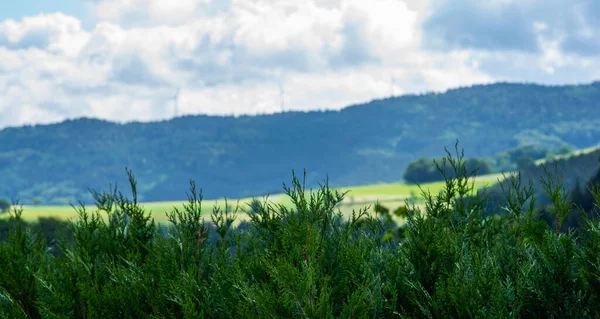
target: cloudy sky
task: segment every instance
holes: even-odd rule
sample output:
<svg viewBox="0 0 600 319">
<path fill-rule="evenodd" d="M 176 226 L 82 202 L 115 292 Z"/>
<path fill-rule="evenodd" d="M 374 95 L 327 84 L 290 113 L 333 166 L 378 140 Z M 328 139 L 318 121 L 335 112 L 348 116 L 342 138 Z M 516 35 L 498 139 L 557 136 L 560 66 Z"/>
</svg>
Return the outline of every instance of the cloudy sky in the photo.
<svg viewBox="0 0 600 319">
<path fill-rule="evenodd" d="M 0 127 L 37 123 L 48 123 L 85 116 L 119 121 L 167 119 L 177 114 L 249 114 L 278 112 L 282 110 L 339 109 L 350 104 L 405 93 L 420 93 L 494 81 L 533 82 L 549 84 L 586 83 L 600 79 L 600 1 L 594 0 L 222 0 L 19 0 L 0 3 Z"/>
</svg>

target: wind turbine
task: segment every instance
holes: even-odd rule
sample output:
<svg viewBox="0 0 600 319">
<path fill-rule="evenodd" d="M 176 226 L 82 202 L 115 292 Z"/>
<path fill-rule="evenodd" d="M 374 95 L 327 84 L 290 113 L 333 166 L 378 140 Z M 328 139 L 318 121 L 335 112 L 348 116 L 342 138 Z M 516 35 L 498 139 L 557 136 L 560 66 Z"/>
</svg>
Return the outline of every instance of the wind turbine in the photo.
<svg viewBox="0 0 600 319">
<path fill-rule="evenodd" d="M 394 87 L 395 83 L 395 78 L 392 74 L 391 79 L 391 97 L 394 97 L 395 95 L 395 91 Z"/>
<path fill-rule="evenodd" d="M 178 102 L 180 90 L 179 86 L 176 90 L 176 91 L 172 98 L 173 98 L 174 106 L 174 117 L 177 117 L 179 112 L 178 107 Z"/>
<path fill-rule="evenodd" d="M 280 105 L 282 114 L 284 111 L 285 113 L 285 103 L 284 105 L 285 91 L 283 86 L 280 82 L 279 84 L 280 94 Z"/>
</svg>

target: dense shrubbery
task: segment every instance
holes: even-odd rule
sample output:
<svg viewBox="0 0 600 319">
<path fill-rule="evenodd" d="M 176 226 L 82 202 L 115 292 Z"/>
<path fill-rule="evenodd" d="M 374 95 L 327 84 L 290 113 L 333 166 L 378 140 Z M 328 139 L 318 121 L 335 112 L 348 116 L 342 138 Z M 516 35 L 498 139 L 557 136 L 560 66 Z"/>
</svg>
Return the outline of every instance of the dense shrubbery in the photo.
<svg viewBox="0 0 600 319">
<path fill-rule="evenodd" d="M 454 172 L 449 163 L 440 158 L 441 159 L 433 159 L 421 158 L 410 163 L 405 171 L 403 177 L 406 182 L 413 183 L 426 183 L 441 180 L 440 170 L 443 169 L 446 173 L 446 177 L 454 177 Z M 464 162 L 466 170 L 469 174 L 475 172 L 479 175 L 489 174 L 491 171 L 490 166 L 486 160 L 477 158 L 470 158 Z"/>
<path fill-rule="evenodd" d="M 191 183 L 188 204 L 168 215 L 172 224 L 167 234 L 162 237 L 150 216 L 137 204 L 135 179 L 130 175 L 133 196 L 130 200 L 118 192 L 96 193 L 97 209 L 93 212 L 78 206 L 79 221 L 71 224 L 72 240 L 64 238 L 57 243 L 60 254 L 49 253 L 43 236 L 34 233 L 22 223 L 20 209 L 13 208 L 10 234 L 0 245 L 0 315 L 11 318 L 285 318 L 379 318 L 383 317 L 436 318 L 479 317 L 487 318 L 526 317 L 575 318 L 600 316 L 600 226 L 597 221 L 587 221 L 579 235 L 561 232 L 546 225 L 527 202 L 532 196 L 530 189 L 520 187 L 518 176 L 513 176 L 505 192 L 508 202 L 506 216 L 486 216 L 485 194 L 474 194 L 461 154 L 454 158 L 449 155 L 444 161 L 453 169 L 454 177 L 445 177 L 445 190 L 437 195 L 425 194 L 426 206 L 423 212 L 412 206 L 400 211 L 408 220 L 401 230 L 390 236 L 390 221 L 360 210 L 346 220 L 334 210 L 344 195 L 329 189 L 327 182 L 309 197 L 301 181 L 294 175 L 292 187 L 283 187 L 295 205 L 295 209 L 258 201 L 253 204 L 249 222 L 233 228 L 238 208 L 231 213 L 214 209 L 210 223 L 203 220 L 201 192 Z M 552 211 L 560 225 L 571 206 L 568 197 L 561 193 L 560 183 L 548 183 L 554 204 Z M 597 189 L 592 194 L 599 205 L 600 193 Z M 382 206 L 377 208 L 381 215 L 389 215 Z M 108 223 L 99 217 L 109 213 Z"/>
</svg>

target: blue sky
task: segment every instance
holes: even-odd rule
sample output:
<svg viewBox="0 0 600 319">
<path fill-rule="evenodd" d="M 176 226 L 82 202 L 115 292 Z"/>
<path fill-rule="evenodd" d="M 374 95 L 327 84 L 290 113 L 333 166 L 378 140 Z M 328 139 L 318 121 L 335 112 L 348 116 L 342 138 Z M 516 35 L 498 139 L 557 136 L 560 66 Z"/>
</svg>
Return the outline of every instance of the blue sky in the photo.
<svg viewBox="0 0 600 319">
<path fill-rule="evenodd" d="M 19 20 L 24 17 L 36 15 L 44 13 L 49 13 L 60 12 L 82 18 L 86 17 L 86 12 L 83 0 L 20 0 L 16 1 L 7 1 L 3 4 L 0 5 L 0 21 L 7 19 Z"/>
<path fill-rule="evenodd" d="M 184 114 L 251 114 L 280 112 L 282 103 L 289 110 L 339 109 L 349 105 L 396 94 L 442 91 L 461 86 L 502 81 L 550 84 L 589 83 L 600 78 L 600 0 L 313 0 L 181 0 L 175 1 L 153 0 L 25 0 L 0 3 L 0 127 L 28 124 L 51 123 L 84 116 L 123 122 L 161 120 Z"/>
</svg>

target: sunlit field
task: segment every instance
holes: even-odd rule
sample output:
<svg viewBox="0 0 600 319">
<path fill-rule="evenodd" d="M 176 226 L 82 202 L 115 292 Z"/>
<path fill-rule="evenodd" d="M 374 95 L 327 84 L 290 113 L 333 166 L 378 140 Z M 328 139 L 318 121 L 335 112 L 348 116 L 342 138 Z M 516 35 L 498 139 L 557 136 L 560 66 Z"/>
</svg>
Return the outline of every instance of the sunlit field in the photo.
<svg viewBox="0 0 600 319">
<path fill-rule="evenodd" d="M 422 190 L 430 192 L 434 195 L 439 193 L 443 188 L 444 182 L 440 181 L 419 185 L 399 183 L 366 185 L 337 189 L 341 192 L 347 192 L 342 202 L 338 207 L 343 214 L 347 216 L 351 214 L 353 210 L 357 211 L 368 206 L 372 206 L 377 202 L 393 210 L 402 205 L 409 199 L 418 206 L 422 206 Z M 76 220 L 78 216 L 76 209 L 70 206 L 35 206 L 23 205 L 23 219 L 29 222 L 35 222 L 41 217 L 51 217 L 66 220 Z M 171 201 L 167 202 L 154 202 L 141 204 L 152 216 L 157 223 L 168 224 L 166 213 L 173 211 L 174 207 L 183 210 L 183 201 Z M 237 222 L 247 220 L 248 216 L 244 211 L 249 210 L 249 205 L 253 198 L 245 198 L 241 199 L 227 199 L 227 205 L 232 212 L 239 206 Z M 504 177 L 500 174 L 477 176 L 473 181 L 475 191 L 491 186 Z M 278 194 L 255 198 L 261 201 L 265 200 L 274 205 L 283 205 L 290 208 L 293 206 L 291 199 L 284 194 Z M 202 200 L 202 210 L 208 220 L 215 206 L 225 211 L 225 199 L 217 200 Z M 96 210 L 95 206 L 86 204 L 86 211 L 91 212 Z M 3 214 L 0 218 L 8 218 L 9 214 Z M 307 197 L 312 193 L 307 188 Z M 107 218 L 104 212 L 102 217 Z"/>
<path fill-rule="evenodd" d="M 76 209 L 70 206 L 35 206 L 23 205 L 23 212 L 22 216 L 25 221 L 32 222 L 36 221 L 41 217 L 51 217 L 66 220 L 78 218 L 78 214 Z M 168 219 L 166 215 L 167 212 L 172 212 L 174 208 L 183 209 L 184 201 L 170 201 L 168 202 L 161 202 L 141 203 L 140 205 L 145 208 L 147 212 L 150 212 L 155 221 L 159 223 L 167 223 Z M 225 209 L 225 200 L 202 200 L 202 210 L 206 215 L 208 220 L 215 205 L 221 209 Z M 239 199 L 239 205 L 241 209 L 247 210 L 251 198 Z M 232 200 L 227 199 L 227 205 L 234 209 L 238 203 L 238 199 Z M 85 206 L 87 213 L 96 212 L 96 207 L 90 204 Z M 8 218 L 9 214 L 3 214 L 0 218 Z M 238 218 L 246 216 L 243 211 Z M 106 213 L 103 212 L 101 217 L 106 218 Z"/>
</svg>

